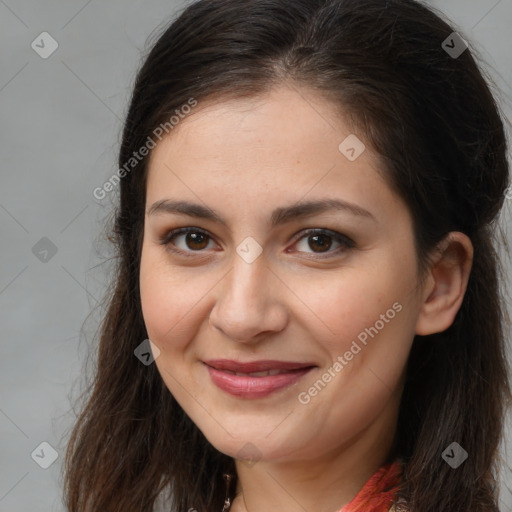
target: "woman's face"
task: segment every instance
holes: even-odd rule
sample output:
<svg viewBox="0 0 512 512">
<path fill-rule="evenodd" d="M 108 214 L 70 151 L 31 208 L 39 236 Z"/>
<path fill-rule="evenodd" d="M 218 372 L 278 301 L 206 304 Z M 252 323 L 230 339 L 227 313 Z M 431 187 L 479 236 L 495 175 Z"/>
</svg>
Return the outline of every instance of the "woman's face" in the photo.
<svg viewBox="0 0 512 512">
<path fill-rule="evenodd" d="M 381 163 L 367 143 L 365 150 L 351 134 L 351 128 L 334 114 L 334 106 L 310 92 L 281 86 L 262 97 L 199 105 L 154 148 L 149 165 L 144 236 L 140 273 L 142 310 L 149 338 L 161 351 L 155 362 L 166 385 L 187 414 L 216 448 L 232 457 L 279 461 L 314 458 L 364 441 L 369 451 L 393 435 L 403 382 L 404 369 L 415 332 L 421 302 L 411 216 L 404 202 L 394 193 L 379 174 Z M 191 232 L 169 235 L 170 231 L 186 228 Z"/>
</svg>

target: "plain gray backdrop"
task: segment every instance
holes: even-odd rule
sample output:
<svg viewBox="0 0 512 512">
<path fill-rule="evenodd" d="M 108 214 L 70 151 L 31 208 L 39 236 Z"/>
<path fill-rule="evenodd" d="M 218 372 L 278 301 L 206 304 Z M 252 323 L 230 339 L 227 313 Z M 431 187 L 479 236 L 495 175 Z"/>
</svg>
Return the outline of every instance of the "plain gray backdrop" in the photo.
<svg viewBox="0 0 512 512">
<path fill-rule="evenodd" d="M 0 419 L 1 437 L 0 512 L 63 511 L 60 471 L 68 432 L 74 420 L 70 399 L 76 398 L 86 380 L 85 361 L 95 354 L 90 342 L 103 311 L 97 307 L 104 291 L 109 269 L 107 245 L 99 242 L 104 223 L 117 196 L 115 192 L 99 202 L 91 192 L 115 173 L 120 132 L 131 89 L 148 37 L 163 27 L 188 2 L 119 0 L 0 0 L 0 122 L 1 162 L 0 215 L 1 238 L 0 303 L 2 345 Z M 483 57 L 501 91 L 500 99 L 506 116 L 512 120 L 512 0 L 449 0 L 428 2 L 448 15 Z M 512 511 L 510 470 L 503 472 L 502 511 Z M 510 199 L 501 219 L 509 241 L 512 237 Z M 502 451 L 510 467 L 512 459 L 508 434 Z M 96 312 L 83 325 L 91 310 Z M 53 44 L 57 49 L 48 56 Z"/>
</svg>

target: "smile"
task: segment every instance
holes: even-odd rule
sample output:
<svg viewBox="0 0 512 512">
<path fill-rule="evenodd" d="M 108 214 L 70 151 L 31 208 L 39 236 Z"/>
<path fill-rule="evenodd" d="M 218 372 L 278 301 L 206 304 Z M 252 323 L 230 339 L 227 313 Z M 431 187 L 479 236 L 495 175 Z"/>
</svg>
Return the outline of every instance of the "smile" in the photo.
<svg viewBox="0 0 512 512">
<path fill-rule="evenodd" d="M 237 397 L 249 399 L 262 398 L 292 385 L 313 369 L 315 365 L 311 363 L 305 363 L 274 361 L 260 361 L 244 363 L 228 360 L 214 360 L 204 362 L 213 383 L 223 391 Z"/>
</svg>

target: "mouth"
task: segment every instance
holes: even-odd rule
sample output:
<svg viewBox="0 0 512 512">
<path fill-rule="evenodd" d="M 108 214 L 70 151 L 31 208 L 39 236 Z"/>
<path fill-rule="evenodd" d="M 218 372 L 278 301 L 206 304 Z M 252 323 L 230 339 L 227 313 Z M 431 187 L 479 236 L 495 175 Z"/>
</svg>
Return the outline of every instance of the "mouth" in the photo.
<svg viewBox="0 0 512 512">
<path fill-rule="evenodd" d="M 292 385 L 317 366 L 312 363 L 291 362 L 264 360 L 244 363 L 230 360 L 210 360 L 204 362 L 213 383 L 222 390 L 234 396 L 242 398 L 262 398 Z"/>
</svg>

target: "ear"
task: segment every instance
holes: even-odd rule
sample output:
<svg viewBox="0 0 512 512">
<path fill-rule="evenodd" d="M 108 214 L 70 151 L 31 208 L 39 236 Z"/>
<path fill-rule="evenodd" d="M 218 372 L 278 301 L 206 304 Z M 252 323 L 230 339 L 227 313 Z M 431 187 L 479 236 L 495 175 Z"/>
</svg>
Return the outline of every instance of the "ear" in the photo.
<svg viewBox="0 0 512 512">
<path fill-rule="evenodd" d="M 466 291 L 473 260 L 473 246 L 468 236 L 459 232 L 451 232 L 441 242 L 430 266 L 423 291 L 421 308 L 416 326 L 416 335 L 427 335 L 442 332 L 451 326 L 461 305 Z"/>
</svg>

